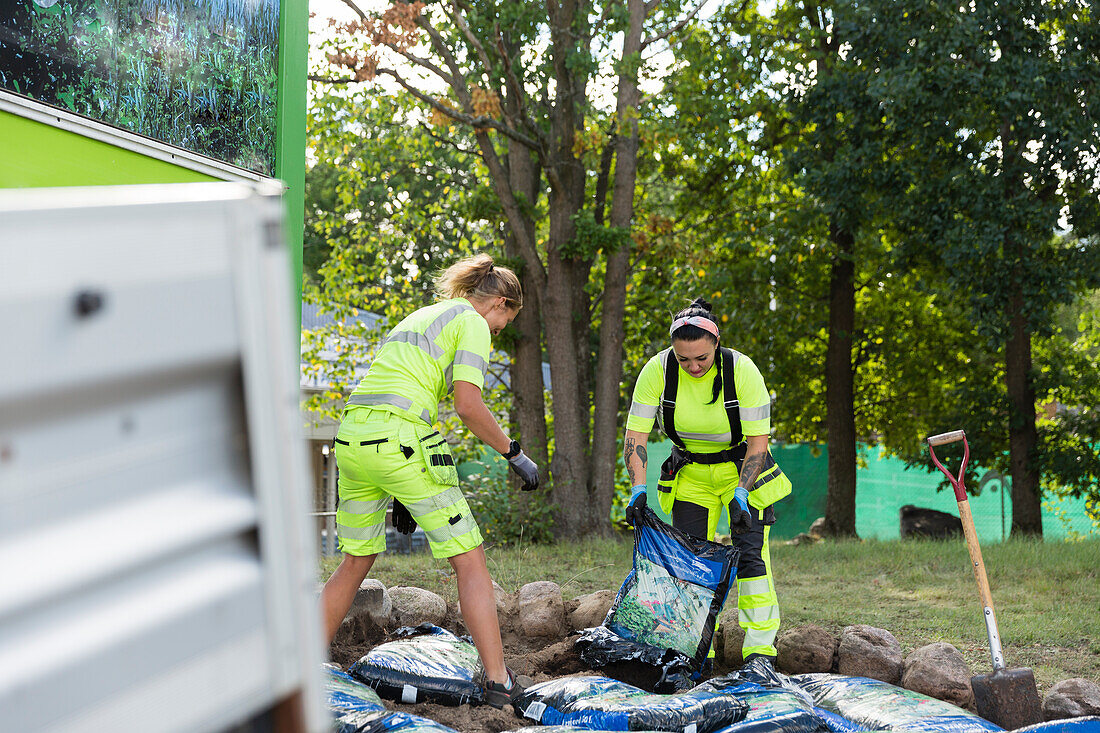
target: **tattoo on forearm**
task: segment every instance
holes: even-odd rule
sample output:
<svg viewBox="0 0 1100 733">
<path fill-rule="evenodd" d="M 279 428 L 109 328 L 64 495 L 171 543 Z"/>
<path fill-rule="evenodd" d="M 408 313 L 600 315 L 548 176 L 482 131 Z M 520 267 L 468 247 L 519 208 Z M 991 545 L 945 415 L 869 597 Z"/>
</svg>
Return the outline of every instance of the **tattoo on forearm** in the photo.
<svg viewBox="0 0 1100 733">
<path fill-rule="evenodd" d="M 636 454 L 642 463 L 643 471 L 646 467 L 648 462 L 646 446 L 642 445 L 636 446 Z"/>
<path fill-rule="evenodd" d="M 743 462 L 740 473 L 739 485 L 751 490 L 752 485 L 756 480 L 763 466 L 765 459 L 765 453 L 758 453 L 746 457 Z"/>
<path fill-rule="evenodd" d="M 635 471 L 630 458 L 635 454 L 635 442 L 634 438 L 629 437 L 625 439 L 624 458 L 624 462 L 626 466 L 628 474 L 628 478 L 632 485 L 636 485 L 635 476 Z M 640 449 L 644 452 L 644 448 Z"/>
</svg>

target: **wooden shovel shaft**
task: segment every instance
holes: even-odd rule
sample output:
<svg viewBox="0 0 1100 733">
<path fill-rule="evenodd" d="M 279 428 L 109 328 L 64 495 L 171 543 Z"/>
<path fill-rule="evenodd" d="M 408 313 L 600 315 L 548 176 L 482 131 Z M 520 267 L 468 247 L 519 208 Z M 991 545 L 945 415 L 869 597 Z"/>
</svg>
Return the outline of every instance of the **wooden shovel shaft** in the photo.
<svg viewBox="0 0 1100 733">
<path fill-rule="evenodd" d="M 1005 664 L 990 589 L 973 519 L 967 498 L 958 501 L 959 512 L 964 534 L 979 590 L 987 631 L 994 671 L 1005 668 Z"/>
</svg>

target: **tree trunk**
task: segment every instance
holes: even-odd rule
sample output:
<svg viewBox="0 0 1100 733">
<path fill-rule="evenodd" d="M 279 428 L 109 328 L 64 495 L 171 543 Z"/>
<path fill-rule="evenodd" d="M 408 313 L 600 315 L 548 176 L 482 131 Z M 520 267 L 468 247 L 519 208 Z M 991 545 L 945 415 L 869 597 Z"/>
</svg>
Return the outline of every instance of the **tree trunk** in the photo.
<svg viewBox="0 0 1100 733">
<path fill-rule="evenodd" d="M 611 530 L 607 520 L 612 502 L 618 456 L 617 444 L 619 403 L 621 390 L 626 288 L 629 267 L 630 241 L 626 238 L 607 257 L 595 384 L 595 413 L 592 455 L 592 502 L 595 509 L 591 531 L 605 533 Z M 639 141 L 637 111 L 640 100 L 638 85 L 638 64 L 631 61 L 640 54 L 645 10 L 643 0 L 628 0 L 629 19 L 621 55 L 623 71 L 618 80 L 616 128 L 612 133 L 615 144 L 615 172 L 610 215 L 610 226 L 629 232 L 633 217 Z"/>
<path fill-rule="evenodd" d="M 831 224 L 830 237 L 836 249 L 830 280 L 829 334 L 826 358 L 826 427 L 828 446 L 828 474 L 824 533 L 833 536 L 855 536 L 856 462 L 856 437 L 854 411 L 854 369 L 852 361 L 853 336 L 855 327 L 854 240 L 852 233 Z"/>
<path fill-rule="evenodd" d="M 525 452 L 541 467 L 544 474 L 548 471 L 546 412 L 542 364 L 541 325 L 538 279 L 530 276 L 528 268 L 522 267 L 519 274 L 524 294 L 524 306 L 513 322 L 519 334 L 515 348 L 515 358 L 510 368 L 512 396 L 516 420 Z M 514 142 L 509 142 L 508 159 L 508 173 L 512 190 L 523 194 L 530 205 L 537 199 L 540 186 L 540 173 L 529 150 Z M 520 253 L 513 234 L 506 230 L 506 250 L 510 257 L 519 257 Z M 535 223 L 526 213 L 523 218 L 529 240 L 535 239 Z"/>
<path fill-rule="evenodd" d="M 1023 310 L 1024 303 L 1022 289 L 1018 287 L 1012 303 L 1011 332 L 1005 348 L 1006 384 L 1009 407 L 1009 436 L 1010 470 L 1012 481 L 1012 509 L 1011 536 L 1042 536 L 1040 477 L 1033 460 L 1038 441 L 1036 421 L 1035 394 L 1030 378 L 1032 364 L 1030 335 Z"/>
</svg>

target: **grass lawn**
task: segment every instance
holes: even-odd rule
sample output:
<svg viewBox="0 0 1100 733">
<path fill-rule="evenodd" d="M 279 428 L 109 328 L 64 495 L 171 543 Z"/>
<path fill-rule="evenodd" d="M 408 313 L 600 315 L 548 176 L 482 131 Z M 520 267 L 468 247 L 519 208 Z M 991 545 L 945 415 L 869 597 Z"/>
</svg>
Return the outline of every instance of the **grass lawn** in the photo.
<svg viewBox="0 0 1100 733">
<path fill-rule="evenodd" d="M 772 548 L 773 570 L 785 628 L 813 622 L 835 633 L 850 624 L 867 624 L 892 631 L 905 654 L 928 643 L 945 640 L 958 648 L 968 661 L 974 674 L 990 672 L 991 665 L 976 583 L 962 538 L 956 541 L 828 541 L 810 545 L 775 544 Z M 1033 668 L 1041 693 L 1059 680 L 1082 676 L 1100 684 L 1100 539 L 1073 543 L 1013 541 L 982 547 L 1008 667 Z M 628 540 L 590 540 L 569 544 L 487 548 L 490 570 L 497 582 L 510 592 L 534 580 L 552 580 L 560 584 L 567 599 L 601 589 L 618 589 L 631 563 L 631 545 Z M 452 603 L 457 599 L 451 566 L 426 554 L 400 555 L 387 553 L 380 558 L 371 574 L 388 586 L 415 585 L 438 593 Z M 331 573 L 338 561 L 323 561 L 322 578 Z"/>
</svg>

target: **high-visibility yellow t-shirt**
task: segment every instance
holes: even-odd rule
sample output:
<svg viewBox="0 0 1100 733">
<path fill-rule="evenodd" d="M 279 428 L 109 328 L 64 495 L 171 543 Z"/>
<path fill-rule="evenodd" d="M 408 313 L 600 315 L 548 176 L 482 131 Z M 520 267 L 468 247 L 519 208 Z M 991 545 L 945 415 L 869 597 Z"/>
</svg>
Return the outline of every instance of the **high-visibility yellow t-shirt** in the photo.
<svg viewBox="0 0 1100 733">
<path fill-rule="evenodd" d="M 689 451 L 697 453 L 713 453 L 729 447 L 730 427 L 721 391 L 713 404 L 709 404 L 718 367 L 717 362 L 699 378 L 693 377 L 677 365 L 678 379 L 674 416 L 675 430 Z M 769 435 L 771 400 L 761 373 L 749 357 L 734 350 L 734 377 L 742 432 L 746 436 Z M 670 349 L 665 349 L 647 362 L 638 376 L 626 425 L 627 430 L 648 434 L 652 429 L 655 420 L 664 421 L 660 405 L 665 383 L 665 365 Z"/>
<path fill-rule="evenodd" d="M 420 309 L 406 317 L 388 334 L 377 352 L 367 374 L 352 393 L 352 403 L 357 397 L 372 396 L 378 398 L 369 406 L 420 419 L 430 424 L 436 421 L 440 401 L 452 390 L 454 379 L 468 382 L 482 389 L 484 385 L 491 345 L 491 336 L 487 322 L 464 297 L 442 301 Z"/>
</svg>

